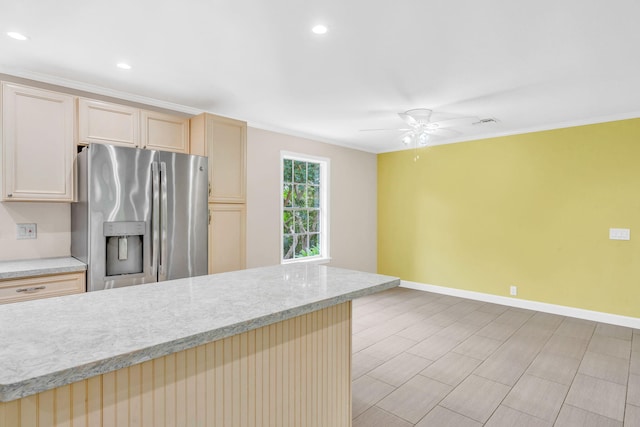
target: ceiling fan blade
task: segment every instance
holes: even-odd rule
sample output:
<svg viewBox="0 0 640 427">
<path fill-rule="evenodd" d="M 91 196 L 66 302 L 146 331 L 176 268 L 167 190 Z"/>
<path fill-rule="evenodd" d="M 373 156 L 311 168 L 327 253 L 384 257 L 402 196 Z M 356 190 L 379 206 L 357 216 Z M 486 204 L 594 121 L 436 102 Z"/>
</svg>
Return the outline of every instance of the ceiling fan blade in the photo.
<svg viewBox="0 0 640 427">
<path fill-rule="evenodd" d="M 439 121 L 430 122 L 429 125 L 432 125 L 435 129 L 452 128 L 450 127 L 465 126 L 470 125 L 477 121 L 479 117 L 474 117 L 468 116 L 470 117 L 461 117 L 452 119 L 448 119 Z"/>
<path fill-rule="evenodd" d="M 431 135 L 444 138 L 448 138 L 455 137 L 463 134 L 462 133 L 462 132 L 452 129 L 440 128 L 436 128 L 438 129 L 427 130 L 429 131 L 425 132 Z"/>
<path fill-rule="evenodd" d="M 409 126 L 414 127 L 418 126 L 419 123 L 418 122 L 415 118 L 408 114 L 404 113 L 398 113 L 398 116 L 408 124 Z"/>
<path fill-rule="evenodd" d="M 385 129 L 381 128 L 383 129 L 360 129 L 359 131 L 363 132 L 370 131 L 396 131 L 405 132 L 410 130 L 412 129 L 406 128 L 399 128 Z"/>
</svg>

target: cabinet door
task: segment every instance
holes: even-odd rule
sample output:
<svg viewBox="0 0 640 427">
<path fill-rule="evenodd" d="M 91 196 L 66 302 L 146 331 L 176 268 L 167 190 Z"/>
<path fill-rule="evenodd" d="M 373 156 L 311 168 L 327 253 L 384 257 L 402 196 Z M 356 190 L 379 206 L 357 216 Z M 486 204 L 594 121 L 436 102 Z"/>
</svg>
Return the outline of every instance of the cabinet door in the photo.
<svg viewBox="0 0 640 427">
<path fill-rule="evenodd" d="M 75 98 L 72 96 L 10 83 L 2 83 L 2 139 L 3 147 L 2 167 L 2 200 L 7 201 L 73 201 L 73 162 L 75 154 L 74 137 L 75 121 L 74 106 Z"/>
<path fill-rule="evenodd" d="M 209 211 L 210 220 L 209 229 L 209 274 L 231 271 L 240 270 L 245 268 L 245 252 L 246 248 L 245 239 L 245 230 L 246 212 L 244 204 L 209 204 Z"/>
<path fill-rule="evenodd" d="M 209 158 L 210 190 L 210 202 L 229 203 L 245 203 L 246 199 L 245 193 L 246 161 L 246 123 L 231 119 L 208 115 L 206 128 L 207 136 L 206 150 Z"/>
<path fill-rule="evenodd" d="M 142 130 L 141 134 L 142 140 L 142 144 L 144 148 L 185 153 L 189 153 L 189 119 L 179 117 L 150 111 L 142 110 Z"/>
<path fill-rule="evenodd" d="M 80 143 L 98 143 L 139 147 L 140 145 L 139 131 L 140 117 L 140 110 L 136 108 L 99 101 L 88 99 L 80 98 L 78 102 L 79 137 Z"/>
</svg>

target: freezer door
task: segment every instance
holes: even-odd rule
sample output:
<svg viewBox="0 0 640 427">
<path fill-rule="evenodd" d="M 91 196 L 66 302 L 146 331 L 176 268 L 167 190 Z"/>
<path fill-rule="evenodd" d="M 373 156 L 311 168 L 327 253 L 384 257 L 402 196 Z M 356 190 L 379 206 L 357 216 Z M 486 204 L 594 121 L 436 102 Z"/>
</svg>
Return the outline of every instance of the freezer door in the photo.
<svg viewBox="0 0 640 427">
<path fill-rule="evenodd" d="M 153 223 L 152 218 L 153 208 L 153 164 L 157 158 L 157 152 L 132 148 L 97 144 L 93 144 L 88 148 L 87 158 L 88 162 L 85 176 L 80 179 L 87 179 L 89 230 L 89 253 L 87 279 L 87 290 L 92 291 L 155 282 L 157 278 L 153 264 Z"/>
<path fill-rule="evenodd" d="M 203 275 L 207 274 L 208 264 L 208 163 L 206 157 L 166 152 L 158 152 L 161 172 L 160 223 L 160 247 L 159 280 L 168 280 Z"/>
</svg>

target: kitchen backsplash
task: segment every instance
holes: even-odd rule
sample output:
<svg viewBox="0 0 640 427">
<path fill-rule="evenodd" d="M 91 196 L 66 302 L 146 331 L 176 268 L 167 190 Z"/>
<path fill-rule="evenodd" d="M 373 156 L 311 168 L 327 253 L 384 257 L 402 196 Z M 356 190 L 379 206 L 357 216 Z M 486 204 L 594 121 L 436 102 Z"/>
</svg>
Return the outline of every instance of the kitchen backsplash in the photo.
<svg viewBox="0 0 640 427">
<path fill-rule="evenodd" d="M 21 259 L 53 257 L 70 255 L 70 205 L 66 203 L 30 203 L 6 202 L 0 204 L 0 261 Z M 36 224 L 36 239 L 17 239 L 17 224 L 25 224 Z"/>
</svg>

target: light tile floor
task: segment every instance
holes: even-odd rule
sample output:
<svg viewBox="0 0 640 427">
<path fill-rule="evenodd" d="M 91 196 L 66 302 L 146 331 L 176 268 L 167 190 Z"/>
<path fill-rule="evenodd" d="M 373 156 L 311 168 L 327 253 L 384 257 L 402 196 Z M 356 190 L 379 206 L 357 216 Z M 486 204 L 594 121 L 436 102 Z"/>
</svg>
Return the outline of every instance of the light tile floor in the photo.
<svg viewBox="0 0 640 427">
<path fill-rule="evenodd" d="M 355 300 L 353 307 L 353 426 L 357 427 L 536 426 L 625 426 L 640 426 L 640 330 L 633 329 L 403 288 L 396 289 Z"/>
</svg>

